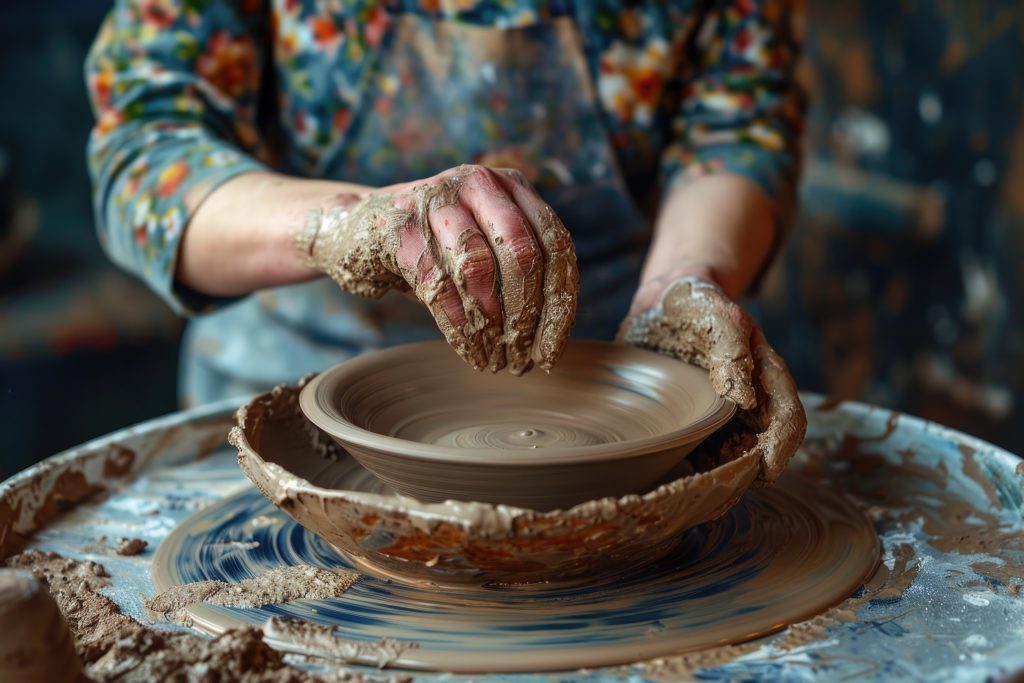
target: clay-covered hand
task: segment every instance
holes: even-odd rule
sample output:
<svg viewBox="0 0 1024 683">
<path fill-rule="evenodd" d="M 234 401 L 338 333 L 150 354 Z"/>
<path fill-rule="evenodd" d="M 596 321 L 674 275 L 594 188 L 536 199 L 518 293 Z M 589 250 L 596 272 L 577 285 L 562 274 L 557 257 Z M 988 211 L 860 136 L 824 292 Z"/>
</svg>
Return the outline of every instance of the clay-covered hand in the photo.
<svg viewBox="0 0 1024 683">
<path fill-rule="evenodd" d="M 619 334 L 620 341 L 660 352 L 708 369 L 713 387 L 718 394 L 734 401 L 738 408 L 736 415 L 713 440 L 717 448 L 743 455 L 756 449 L 761 462 L 760 481 L 771 483 L 780 475 L 803 440 L 806 430 L 806 416 L 794 382 L 783 361 L 767 342 L 762 332 L 741 307 L 732 301 L 713 283 L 695 277 L 681 277 L 668 285 L 657 304 L 630 315 L 622 324 Z"/>
<path fill-rule="evenodd" d="M 312 214 L 298 245 L 308 257 L 310 266 L 334 279 L 345 291 L 378 298 L 391 289 L 410 291 L 427 306 L 451 346 L 474 368 L 496 371 L 506 367 L 516 376 L 536 365 L 548 371 L 561 355 L 575 317 L 579 281 L 573 244 L 566 228 L 520 173 L 477 166 L 460 166 L 423 181 L 388 187 L 364 196 L 340 195 Z"/>
</svg>

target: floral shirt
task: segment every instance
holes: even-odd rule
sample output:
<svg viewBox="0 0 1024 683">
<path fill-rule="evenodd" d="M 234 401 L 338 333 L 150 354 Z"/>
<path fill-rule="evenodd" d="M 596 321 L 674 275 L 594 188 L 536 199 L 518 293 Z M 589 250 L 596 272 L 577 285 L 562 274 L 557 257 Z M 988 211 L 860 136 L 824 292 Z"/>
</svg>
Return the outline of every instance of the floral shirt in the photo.
<svg viewBox="0 0 1024 683">
<path fill-rule="evenodd" d="M 207 192 L 237 174 L 269 167 L 299 175 L 320 175 L 325 154 L 344 139 L 363 85 L 372 75 L 374 52 L 379 49 L 395 16 L 408 12 L 443 20 L 506 28 L 525 27 L 557 17 L 570 17 L 581 32 L 587 62 L 612 143 L 635 193 L 641 194 L 659 167 L 661 185 L 724 169 L 753 178 L 776 201 L 779 218 L 786 220 L 792 208 L 797 162 L 795 147 L 801 122 L 801 102 L 791 82 L 796 43 L 792 8 L 783 2 L 751 0 L 650 0 L 646 2 L 543 0 L 117 0 L 93 47 L 86 66 L 88 86 L 97 119 L 88 151 L 101 239 L 114 260 L 142 276 L 178 310 L 189 311 L 199 299 L 184 300 L 173 284 L 174 264 L 183 228 Z M 404 138 L 400 126 L 393 139 L 394 150 L 430 142 Z M 396 78 L 377 86 L 399 97 L 404 84 Z M 370 171 L 378 159 L 364 158 L 357 164 Z M 517 166 L 515 158 L 486 159 Z M 463 158 L 464 163 L 480 159 L 476 151 Z M 323 82 L 331 70 L 337 72 L 327 88 Z"/>
</svg>

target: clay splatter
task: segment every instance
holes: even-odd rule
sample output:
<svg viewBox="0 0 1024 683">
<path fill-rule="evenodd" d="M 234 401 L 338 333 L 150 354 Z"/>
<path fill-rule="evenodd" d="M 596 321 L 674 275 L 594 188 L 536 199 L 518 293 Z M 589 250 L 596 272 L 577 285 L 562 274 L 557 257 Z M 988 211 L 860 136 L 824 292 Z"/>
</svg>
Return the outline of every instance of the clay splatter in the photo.
<svg viewBox="0 0 1024 683">
<path fill-rule="evenodd" d="M 7 566 L 29 570 L 48 587 L 65 619 L 75 642 L 75 648 L 89 678 L 96 681 L 145 682 L 156 680 L 207 680 L 211 671 L 216 672 L 220 680 L 240 680 L 271 683 L 311 683 L 379 681 L 348 672 L 324 675 L 309 674 L 288 665 L 281 653 L 264 643 L 262 631 L 257 628 L 230 630 L 210 640 L 191 633 L 159 631 L 148 627 L 121 613 L 116 604 L 98 591 L 111 583 L 104 566 L 91 562 L 80 562 L 54 554 L 31 550 L 7 560 Z"/>
<path fill-rule="evenodd" d="M 234 583 L 213 580 L 197 582 L 176 586 L 155 596 L 146 603 L 148 609 L 157 613 L 173 613 L 196 603 L 203 603 L 235 607 L 260 607 L 264 605 L 285 603 L 297 600 L 321 600 L 338 597 L 347 591 L 358 580 L 358 573 L 300 565 L 273 569 Z"/>
<path fill-rule="evenodd" d="M 121 538 L 116 548 L 116 554 L 123 556 L 135 556 L 144 552 L 148 546 L 148 541 L 137 538 Z"/>
</svg>

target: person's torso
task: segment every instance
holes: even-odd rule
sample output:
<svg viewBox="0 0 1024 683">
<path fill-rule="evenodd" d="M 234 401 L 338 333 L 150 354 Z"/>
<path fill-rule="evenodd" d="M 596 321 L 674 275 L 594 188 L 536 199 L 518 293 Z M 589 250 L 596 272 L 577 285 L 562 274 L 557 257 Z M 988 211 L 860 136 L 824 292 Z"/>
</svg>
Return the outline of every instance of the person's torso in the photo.
<svg viewBox="0 0 1024 683">
<path fill-rule="evenodd" d="M 428 3 L 342 3 L 319 0 L 272 0 L 272 79 L 267 80 L 274 104 L 263 111 L 265 158 L 286 173 L 379 186 L 426 177 L 466 162 L 521 170 L 566 223 L 576 246 L 581 275 L 581 292 L 574 337 L 610 338 L 628 307 L 650 236 L 650 202 L 657 196 L 657 161 L 667 136 L 672 103 L 681 82 L 679 54 L 697 22 L 688 18 L 691 2 L 648 2 L 632 8 L 598 8 L 599 3 L 450 2 L 433 11 Z M 436 325 L 421 305 L 396 294 L 374 301 L 352 297 L 327 280 L 266 292 L 195 323 L 189 337 L 188 363 L 199 363 L 247 390 L 293 379 L 362 351 L 437 336 Z M 185 385 L 194 402 L 226 394 L 197 389 L 195 379 Z"/>
<path fill-rule="evenodd" d="M 269 154 L 273 163 L 286 171 L 380 185 L 419 178 L 462 163 L 507 164 L 522 169 L 539 187 L 566 182 L 565 155 L 588 143 L 572 130 L 572 117 L 558 116 L 566 99 L 583 98 L 594 103 L 620 168 L 642 205 L 655 194 L 657 158 L 666 141 L 684 81 L 685 50 L 700 22 L 701 0 L 648 0 L 643 2 L 512 0 L 408 0 L 404 2 L 343 2 L 327 0 L 270 0 L 270 61 L 273 74 L 263 112 L 264 134 L 272 139 Z M 368 120 L 387 120 L 381 148 L 359 150 Z M 577 39 L 570 45 L 563 43 L 551 24 L 569 22 Z M 432 42 L 435 49 L 427 55 L 410 47 L 410 41 Z M 556 150 L 545 144 L 540 129 L 562 142 Z M 586 80 L 593 92 L 572 91 L 580 80 Z M 579 65 L 586 74 L 568 74 Z"/>
</svg>

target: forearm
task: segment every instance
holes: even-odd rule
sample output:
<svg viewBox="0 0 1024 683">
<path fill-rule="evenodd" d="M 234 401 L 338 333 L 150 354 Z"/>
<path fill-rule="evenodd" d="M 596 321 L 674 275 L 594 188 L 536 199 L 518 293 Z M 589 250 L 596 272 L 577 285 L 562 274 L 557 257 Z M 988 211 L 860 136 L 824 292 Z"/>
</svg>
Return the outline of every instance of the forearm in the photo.
<svg viewBox="0 0 1024 683">
<path fill-rule="evenodd" d="M 320 275 L 309 264 L 297 245 L 297 240 L 312 213 L 338 195 L 367 193 L 373 188 L 350 183 L 295 178 L 271 173 L 254 172 L 238 176 L 224 183 L 211 192 L 196 209 L 184 233 L 176 274 L 176 283 L 211 297 L 225 297 L 245 295 L 260 289 L 307 281 Z"/>
<path fill-rule="evenodd" d="M 750 287 L 772 253 L 778 230 L 769 198 L 753 181 L 738 175 L 724 173 L 706 176 L 688 183 L 668 194 L 658 215 L 653 240 L 642 273 L 633 308 L 644 308 L 655 304 L 665 286 L 677 277 L 689 275 L 707 278 L 719 285 L 730 298 L 738 298 Z"/>
</svg>

